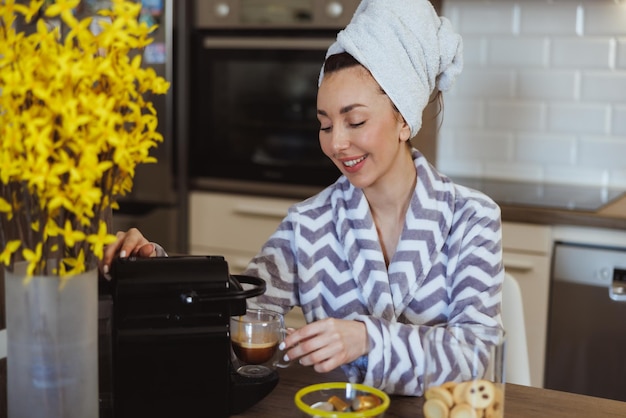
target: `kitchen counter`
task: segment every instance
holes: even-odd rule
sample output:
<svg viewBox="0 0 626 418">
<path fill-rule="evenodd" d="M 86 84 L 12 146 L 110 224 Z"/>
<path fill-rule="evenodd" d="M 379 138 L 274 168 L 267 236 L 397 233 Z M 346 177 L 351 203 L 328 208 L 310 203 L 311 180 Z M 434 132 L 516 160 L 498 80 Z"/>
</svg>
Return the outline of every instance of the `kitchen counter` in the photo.
<svg viewBox="0 0 626 418">
<path fill-rule="evenodd" d="M 506 222 L 518 222 L 551 225 L 567 225 L 626 230 L 626 190 L 599 187 L 551 184 L 465 178 L 454 178 L 455 182 L 482 191 L 494 199 L 502 208 L 502 220 Z M 207 179 L 191 180 L 191 189 L 198 190 L 247 194 L 268 197 L 275 197 L 303 199 L 320 191 L 322 187 L 285 185 L 268 183 Z"/>
<path fill-rule="evenodd" d="M 588 186 L 584 186 L 491 180 L 463 178 L 455 178 L 456 182 L 481 191 L 493 198 L 501 207 L 503 221 L 553 225 L 567 225 L 626 230 L 626 191 L 622 189 Z"/>
<path fill-rule="evenodd" d="M 626 230 L 626 195 L 618 198 L 613 202 L 595 211 L 586 211 L 566 209 L 550 208 L 531 207 L 508 204 L 500 204 L 502 212 L 502 220 L 508 222 L 517 222 L 552 225 L 567 225 Z"/>
<path fill-rule="evenodd" d="M 626 403 L 618 401 L 551 390 L 518 385 L 507 383 L 505 391 L 504 415 L 508 418 L 547 417 L 555 418 L 560 417 L 566 418 L 585 417 L 624 417 L 626 412 Z M 279 370 L 280 380 L 277 387 L 264 399 L 246 411 L 232 418 L 273 417 L 292 417 L 297 415 L 297 409 L 294 403 L 294 396 L 299 389 L 311 384 L 336 381 L 345 381 L 345 375 L 338 369 L 325 374 L 316 373 L 309 367 L 305 367 L 295 364 L 289 368 Z M 389 418 L 423 417 L 424 397 L 415 397 L 392 395 L 389 408 L 384 415 Z"/>
</svg>

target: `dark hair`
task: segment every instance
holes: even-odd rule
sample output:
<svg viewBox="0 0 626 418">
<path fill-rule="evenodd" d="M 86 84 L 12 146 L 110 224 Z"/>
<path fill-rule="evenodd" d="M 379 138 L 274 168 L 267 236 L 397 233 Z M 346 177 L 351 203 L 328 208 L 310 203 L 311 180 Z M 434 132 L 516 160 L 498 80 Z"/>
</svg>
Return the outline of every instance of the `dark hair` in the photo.
<svg viewBox="0 0 626 418">
<path fill-rule="evenodd" d="M 353 56 L 346 52 L 342 52 L 340 53 L 331 55 L 325 60 L 324 65 L 324 73 L 329 74 L 337 71 L 343 69 L 363 65 L 353 57 Z"/>
<path fill-rule="evenodd" d="M 324 64 L 324 74 L 331 74 L 340 70 L 353 67 L 360 66 L 369 72 L 369 70 L 350 54 L 346 52 L 341 52 L 341 53 L 330 55 L 326 60 Z M 394 103 L 390 100 L 392 107 L 399 117 L 402 117 L 399 111 Z M 387 96 L 386 92 L 379 86 L 380 93 Z"/>
</svg>

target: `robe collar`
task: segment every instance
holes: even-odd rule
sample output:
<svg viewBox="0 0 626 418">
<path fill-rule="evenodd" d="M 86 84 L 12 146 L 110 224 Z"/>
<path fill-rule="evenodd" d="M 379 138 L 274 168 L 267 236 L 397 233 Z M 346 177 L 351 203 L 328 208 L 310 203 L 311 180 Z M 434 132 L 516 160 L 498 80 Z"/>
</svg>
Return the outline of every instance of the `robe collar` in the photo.
<svg viewBox="0 0 626 418">
<path fill-rule="evenodd" d="M 387 268 L 367 200 L 362 190 L 353 186 L 344 176 L 339 179 L 337 191 L 341 194 L 335 201 L 338 237 L 346 250 L 346 256 L 355 280 L 367 304 L 370 315 L 393 321 L 399 317 L 413 299 L 417 288 L 422 284 L 437 261 L 450 232 L 454 210 L 455 188 L 450 179 L 436 171 L 419 151 L 413 149 L 412 154 L 417 173 L 417 182 L 405 219 L 404 226 L 394 255 Z"/>
</svg>

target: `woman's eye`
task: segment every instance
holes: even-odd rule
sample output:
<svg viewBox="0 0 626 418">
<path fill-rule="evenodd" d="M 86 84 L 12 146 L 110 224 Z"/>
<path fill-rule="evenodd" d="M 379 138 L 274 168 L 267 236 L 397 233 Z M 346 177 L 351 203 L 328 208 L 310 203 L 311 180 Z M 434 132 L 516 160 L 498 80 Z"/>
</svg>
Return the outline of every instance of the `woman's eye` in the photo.
<svg viewBox="0 0 626 418">
<path fill-rule="evenodd" d="M 355 128 L 357 128 L 365 124 L 365 121 L 361 121 L 363 122 L 353 123 L 352 124 L 351 122 L 350 127 Z"/>
<path fill-rule="evenodd" d="M 325 132 L 329 132 L 331 129 L 331 127 L 320 127 L 320 131 Z"/>
</svg>

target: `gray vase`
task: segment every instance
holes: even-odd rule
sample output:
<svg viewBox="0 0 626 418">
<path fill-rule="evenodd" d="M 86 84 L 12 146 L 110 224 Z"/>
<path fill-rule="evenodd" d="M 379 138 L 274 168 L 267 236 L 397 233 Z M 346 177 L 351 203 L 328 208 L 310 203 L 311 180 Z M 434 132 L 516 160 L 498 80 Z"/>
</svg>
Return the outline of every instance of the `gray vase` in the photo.
<svg viewBox="0 0 626 418">
<path fill-rule="evenodd" d="M 6 324 L 7 328 L 7 386 L 9 418 L 81 418 L 98 417 L 98 370 L 97 269 L 72 277 L 60 288 L 61 280 L 56 276 L 33 276 L 28 283 L 24 282 L 26 263 L 18 263 L 13 272 L 5 271 Z"/>
</svg>

